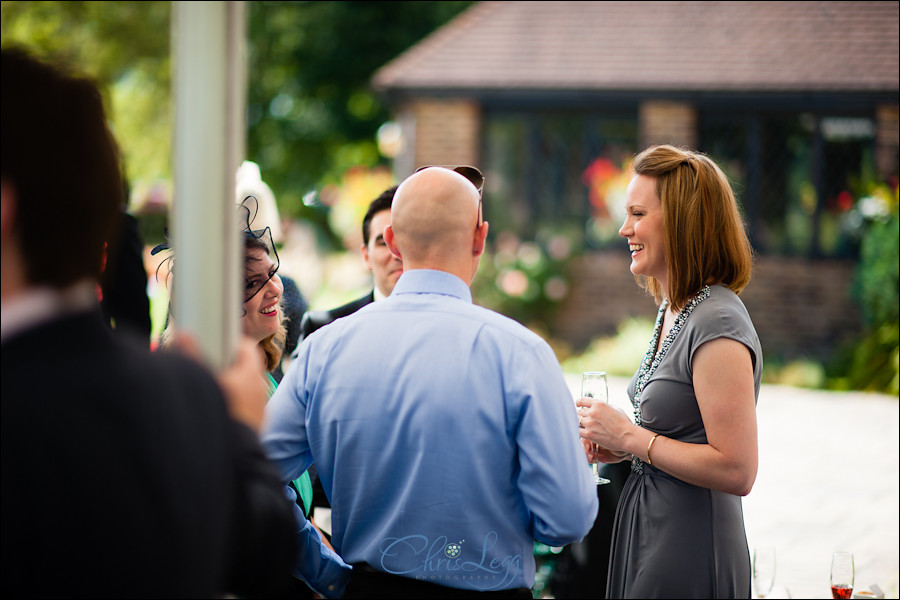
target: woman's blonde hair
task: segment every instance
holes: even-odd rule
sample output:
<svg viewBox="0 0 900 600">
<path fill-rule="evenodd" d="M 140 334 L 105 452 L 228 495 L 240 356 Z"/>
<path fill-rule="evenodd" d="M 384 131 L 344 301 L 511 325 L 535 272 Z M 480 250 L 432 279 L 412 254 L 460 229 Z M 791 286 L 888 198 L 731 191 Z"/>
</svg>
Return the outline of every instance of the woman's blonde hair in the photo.
<svg viewBox="0 0 900 600">
<path fill-rule="evenodd" d="M 705 284 L 722 284 L 739 294 L 750 280 L 753 261 L 753 254 L 735 196 L 727 178 L 718 166 L 703 154 L 666 145 L 651 147 L 638 154 L 633 163 L 634 173 L 654 178 L 663 213 L 668 290 L 663 290 L 657 279 L 640 276 L 637 281 L 660 303 L 666 295 L 673 310 L 680 311 Z"/>
<path fill-rule="evenodd" d="M 283 310 L 282 303 L 280 301 L 277 309 L 281 320 L 281 324 L 277 331 L 260 342 L 260 345 L 264 352 L 266 357 L 266 370 L 271 373 L 280 363 L 286 339 L 286 323 L 287 317 Z"/>
</svg>

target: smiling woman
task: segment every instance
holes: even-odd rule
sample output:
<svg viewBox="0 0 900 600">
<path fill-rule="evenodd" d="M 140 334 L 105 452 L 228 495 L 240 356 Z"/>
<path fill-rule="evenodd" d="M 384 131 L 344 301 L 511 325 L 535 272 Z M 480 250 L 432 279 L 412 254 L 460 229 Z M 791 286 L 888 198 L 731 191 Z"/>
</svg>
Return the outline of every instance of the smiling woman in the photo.
<svg viewBox="0 0 900 600">
<path fill-rule="evenodd" d="M 266 356 L 267 370 L 270 374 L 270 385 L 275 386 L 277 382 L 271 376 L 271 372 L 279 365 L 286 337 L 285 318 L 282 304 L 284 287 L 278 273 L 280 262 L 270 227 L 253 229 L 252 225 L 258 213 L 259 203 L 255 196 L 249 195 L 238 206 L 238 222 L 241 227 L 241 236 L 244 251 L 242 291 L 242 305 L 240 314 L 242 333 L 259 344 Z M 171 343 L 175 327 L 171 306 L 166 329 L 161 336 L 161 345 L 165 347 Z M 152 253 L 156 254 L 162 251 L 172 251 L 170 244 L 166 242 L 154 248 Z M 171 254 L 164 262 L 168 262 L 168 274 L 174 273 L 175 255 Z"/>
<path fill-rule="evenodd" d="M 756 406 L 762 374 L 762 348 L 748 313 L 738 295 L 750 279 L 752 256 L 735 197 L 723 172 L 706 156 L 670 146 L 654 146 L 637 155 L 633 164 L 635 174 L 626 191 L 626 218 L 619 232 L 631 250 L 630 270 L 660 305 L 656 322 L 642 363 L 627 389 L 634 411 L 632 419 L 619 408 L 587 398 L 578 399 L 582 437 L 600 447 L 588 451 L 590 461 L 612 463 L 631 460 L 631 472 L 617 504 L 606 597 L 750 597 L 750 562 L 741 503 L 756 479 L 758 460 Z"/>
<path fill-rule="evenodd" d="M 266 381 L 269 398 L 278 387 L 278 381 L 273 373 L 280 363 L 286 337 L 285 316 L 282 304 L 284 287 L 278 273 L 280 262 L 270 226 L 253 229 L 254 223 L 258 223 L 260 204 L 256 196 L 248 195 L 238 205 L 238 220 L 244 252 L 242 292 L 242 309 L 240 317 L 242 333 L 257 343 L 265 355 L 266 365 Z M 288 484 L 300 509 L 308 516 L 312 500 L 312 483 L 308 472 L 304 472 Z M 301 579 L 293 579 L 292 588 L 299 598 L 313 597 L 310 589 Z M 169 346 L 173 339 L 174 323 L 171 318 L 161 338 L 162 346 Z M 308 543 L 320 544 L 321 534 L 306 528 L 301 535 L 314 540 Z M 154 253 L 164 249 L 171 250 L 167 243 L 154 248 Z M 304 565 L 299 568 L 306 575 L 311 574 Z M 313 528 L 318 528 L 312 519 L 307 519 Z M 330 550 L 323 550 L 331 557 Z M 171 256 L 167 260 L 175 262 Z M 170 272 L 174 267 L 170 264 Z"/>
<path fill-rule="evenodd" d="M 254 231 L 248 227 L 244 230 L 244 278 L 243 287 L 244 299 L 242 310 L 241 324 L 243 333 L 259 343 L 266 355 L 267 371 L 271 372 L 279 365 L 286 335 L 282 305 L 284 287 L 277 272 L 280 265 L 268 228 L 261 231 Z"/>
</svg>

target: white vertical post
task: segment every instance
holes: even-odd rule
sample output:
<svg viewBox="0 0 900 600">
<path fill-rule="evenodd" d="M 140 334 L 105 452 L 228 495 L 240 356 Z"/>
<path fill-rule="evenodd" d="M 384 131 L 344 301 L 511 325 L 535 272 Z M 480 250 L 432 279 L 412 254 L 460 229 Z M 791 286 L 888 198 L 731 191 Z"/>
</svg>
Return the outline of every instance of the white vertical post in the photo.
<svg viewBox="0 0 900 600">
<path fill-rule="evenodd" d="M 175 257 L 172 316 L 178 329 L 189 332 L 197 339 L 204 359 L 211 368 L 220 369 L 231 362 L 239 333 L 240 301 L 239 277 L 241 261 L 235 207 L 235 173 L 244 153 L 245 135 L 245 19 L 243 2 L 172 1 L 172 34 L 174 111 L 173 166 L 174 188 L 172 234 Z"/>
</svg>

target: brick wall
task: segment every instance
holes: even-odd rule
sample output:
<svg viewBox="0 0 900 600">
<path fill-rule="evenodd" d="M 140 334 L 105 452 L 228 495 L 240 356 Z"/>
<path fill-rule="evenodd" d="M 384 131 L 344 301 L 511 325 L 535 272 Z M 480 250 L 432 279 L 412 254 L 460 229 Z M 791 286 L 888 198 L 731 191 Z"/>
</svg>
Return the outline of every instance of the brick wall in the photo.
<svg viewBox="0 0 900 600">
<path fill-rule="evenodd" d="M 415 133 L 413 153 L 413 159 L 415 167 L 426 165 L 478 165 L 481 129 L 480 106 L 471 100 L 460 99 L 416 100 L 404 109 L 413 116 L 415 123 Z"/>
<path fill-rule="evenodd" d="M 793 357 L 827 358 L 844 343 L 856 337 L 862 331 L 862 319 L 853 294 L 856 263 L 848 260 L 815 260 L 798 258 L 768 257 L 759 260 L 753 278 L 742 296 L 767 352 Z"/>
<path fill-rule="evenodd" d="M 855 268 L 853 261 L 815 261 L 804 259 L 764 257 L 758 259 L 752 280 L 741 296 L 753 320 L 767 355 L 789 358 L 808 357 L 826 361 L 839 346 L 859 333 L 862 325 L 858 309 L 851 295 Z M 575 349 L 584 349 L 593 338 L 614 335 L 621 321 L 630 317 L 656 318 L 656 306 L 653 298 L 640 289 L 629 271 L 630 257 L 626 252 L 607 251 L 587 254 L 570 264 L 571 291 L 551 323 L 551 334 L 565 341 Z"/>
<path fill-rule="evenodd" d="M 694 149 L 698 146 L 698 133 L 697 112 L 692 104 L 664 101 L 645 101 L 640 104 L 639 113 L 640 149 L 656 144 L 667 144 Z"/>
<path fill-rule="evenodd" d="M 882 105 L 877 108 L 876 115 L 876 159 L 879 175 L 886 179 L 892 176 L 897 176 L 900 163 L 900 105 Z"/>
</svg>

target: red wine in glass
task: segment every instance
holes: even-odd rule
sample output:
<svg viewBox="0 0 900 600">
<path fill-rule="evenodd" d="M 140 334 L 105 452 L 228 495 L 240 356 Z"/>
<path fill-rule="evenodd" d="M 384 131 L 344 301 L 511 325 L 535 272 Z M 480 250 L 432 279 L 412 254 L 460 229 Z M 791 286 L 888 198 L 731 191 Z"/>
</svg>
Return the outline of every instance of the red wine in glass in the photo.
<svg viewBox="0 0 900 600">
<path fill-rule="evenodd" d="M 854 558 L 852 553 L 848 552 L 835 552 L 832 559 L 830 584 L 833 598 L 847 599 L 851 597 L 855 576 Z"/>
<path fill-rule="evenodd" d="M 845 585 L 832 585 L 831 587 L 833 599 L 847 599 L 851 598 L 852 591 L 852 587 Z"/>
</svg>

